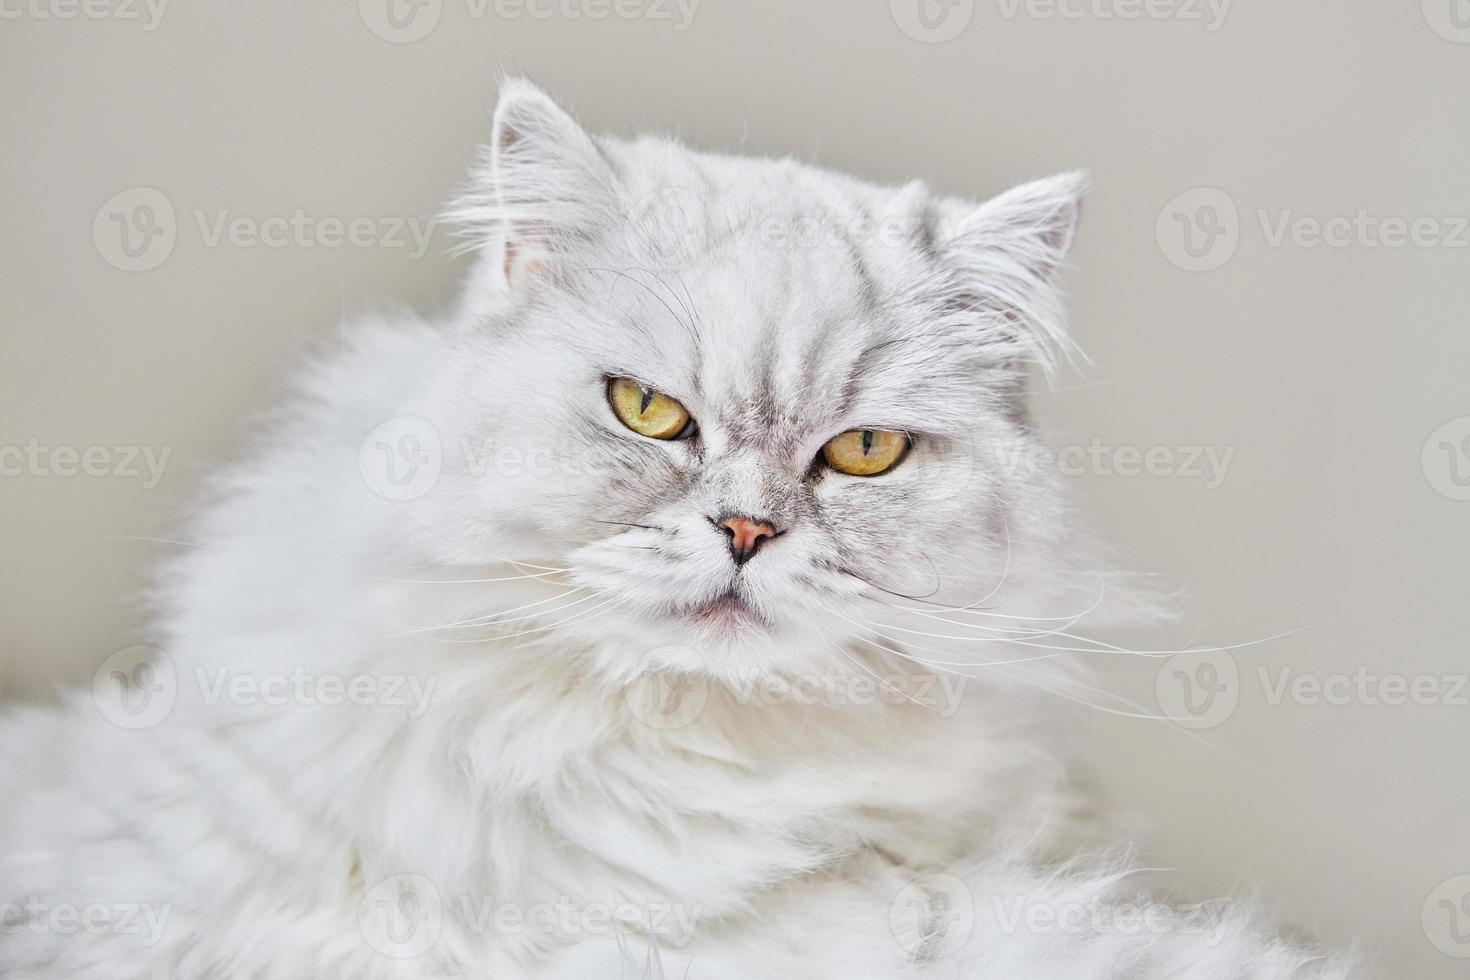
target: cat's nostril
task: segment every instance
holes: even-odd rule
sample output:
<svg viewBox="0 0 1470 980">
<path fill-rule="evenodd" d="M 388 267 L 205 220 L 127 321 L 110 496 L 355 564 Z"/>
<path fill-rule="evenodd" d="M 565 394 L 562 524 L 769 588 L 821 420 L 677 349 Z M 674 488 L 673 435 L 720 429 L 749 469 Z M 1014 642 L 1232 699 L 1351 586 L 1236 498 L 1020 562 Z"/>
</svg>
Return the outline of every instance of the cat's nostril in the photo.
<svg viewBox="0 0 1470 980">
<path fill-rule="evenodd" d="M 715 522 L 717 526 L 730 537 L 729 548 L 737 565 L 742 565 L 752 557 L 763 542 L 777 536 L 778 532 L 770 522 L 757 518 L 741 516 L 732 516 Z"/>
</svg>

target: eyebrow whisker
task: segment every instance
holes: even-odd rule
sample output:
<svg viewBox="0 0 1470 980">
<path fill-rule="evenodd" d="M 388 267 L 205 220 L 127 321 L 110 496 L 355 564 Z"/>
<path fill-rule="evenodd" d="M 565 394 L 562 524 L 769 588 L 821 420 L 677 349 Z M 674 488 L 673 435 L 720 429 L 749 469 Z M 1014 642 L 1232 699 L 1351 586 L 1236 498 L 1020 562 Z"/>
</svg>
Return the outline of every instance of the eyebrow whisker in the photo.
<svg viewBox="0 0 1470 980">
<path fill-rule="evenodd" d="M 597 519 L 592 519 L 594 523 L 633 528 L 637 528 L 663 532 L 668 529 L 662 527 L 634 522 L 616 521 Z"/>
</svg>

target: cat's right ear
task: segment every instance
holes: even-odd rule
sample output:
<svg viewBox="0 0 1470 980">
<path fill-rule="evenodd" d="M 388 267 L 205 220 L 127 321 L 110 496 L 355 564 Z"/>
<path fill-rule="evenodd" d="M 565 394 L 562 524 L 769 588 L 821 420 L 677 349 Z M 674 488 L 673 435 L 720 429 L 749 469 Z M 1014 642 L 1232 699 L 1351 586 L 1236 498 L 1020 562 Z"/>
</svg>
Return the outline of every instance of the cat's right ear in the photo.
<svg viewBox="0 0 1470 980">
<path fill-rule="evenodd" d="M 484 148 L 480 165 L 474 170 L 470 187 L 456 202 L 447 217 L 461 227 L 470 244 L 481 256 L 484 274 L 477 287 L 511 297 L 527 287 L 539 276 L 549 274 L 559 254 L 565 254 L 578 238 L 589 233 L 612 198 L 611 171 L 594 140 L 542 90 L 526 80 L 513 78 L 503 81 L 494 117 L 490 143 Z"/>
<path fill-rule="evenodd" d="M 1066 332 L 1062 297 L 1054 279 L 1073 241 L 1087 179 L 1083 173 L 1070 172 L 1021 184 L 978 206 L 951 198 L 940 203 L 938 250 L 955 277 L 946 304 L 972 314 L 999 350 L 1011 350 L 1051 370 L 1058 354 L 1069 357 L 1078 353 Z"/>
</svg>

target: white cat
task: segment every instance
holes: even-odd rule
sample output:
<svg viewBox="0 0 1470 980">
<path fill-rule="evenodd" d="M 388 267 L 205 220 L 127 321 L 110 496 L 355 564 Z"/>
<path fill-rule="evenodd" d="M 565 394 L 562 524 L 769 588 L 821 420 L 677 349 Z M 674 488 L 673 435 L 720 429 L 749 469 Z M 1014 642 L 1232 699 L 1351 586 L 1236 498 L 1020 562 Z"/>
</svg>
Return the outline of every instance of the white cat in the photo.
<svg viewBox="0 0 1470 980">
<path fill-rule="evenodd" d="M 481 257 L 455 317 L 368 323 L 305 375 L 258 447 L 222 476 L 157 588 L 159 653 L 142 663 L 126 652 L 63 709 L 18 709 L 0 722 L 0 973 L 9 978 L 730 978 L 1199 978 L 1347 976 L 1347 968 L 1255 931 L 1245 909 L 1165 907 L 1137 888 L 1123 858 L 1083 859 L 1107 824 L 1093 821 L 1054 707 L 1087 692 L 1070 651 L 1104 649 L 1075 631 L 1106 594 L 1026 419 L 1024 373 L 1068 351 L 1053 275 L 1072 238 L 1083 181 L 1074 174 L 1033 182 L 978 207 L 912 186 L 881 188 L 791 162 L 706 156 L 665 140 L 593 139 L 531 84 L 505 83 L 486 163 L 457 209 Z"/>
</svg>

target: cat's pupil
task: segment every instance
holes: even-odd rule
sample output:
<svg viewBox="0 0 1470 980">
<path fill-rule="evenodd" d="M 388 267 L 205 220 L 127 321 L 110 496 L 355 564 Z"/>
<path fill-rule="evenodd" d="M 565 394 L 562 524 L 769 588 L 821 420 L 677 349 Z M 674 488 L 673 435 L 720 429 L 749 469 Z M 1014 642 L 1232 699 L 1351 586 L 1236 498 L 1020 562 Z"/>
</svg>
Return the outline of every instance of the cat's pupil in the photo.
<svg viewBox="0 0 1470 980">
<path fill-rule="evenodd" d="M 865 456 L 870 454 L 874 434 L 872 430 L 862 430 L 862 451 Z"/>
<path fill-rule="evenodd" d="M 654 392 L 649 387 L 643 387 L 641 390 L 641 402 L 639 412 L 640 415 L 646 413 L 651 402 L 654 396 Z"/>
</svg>

